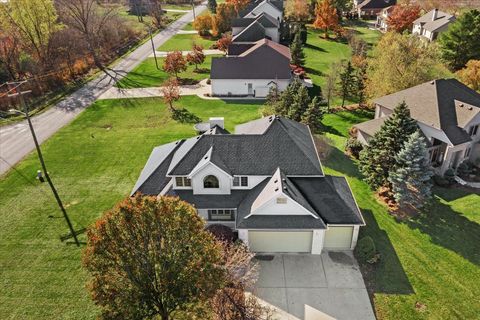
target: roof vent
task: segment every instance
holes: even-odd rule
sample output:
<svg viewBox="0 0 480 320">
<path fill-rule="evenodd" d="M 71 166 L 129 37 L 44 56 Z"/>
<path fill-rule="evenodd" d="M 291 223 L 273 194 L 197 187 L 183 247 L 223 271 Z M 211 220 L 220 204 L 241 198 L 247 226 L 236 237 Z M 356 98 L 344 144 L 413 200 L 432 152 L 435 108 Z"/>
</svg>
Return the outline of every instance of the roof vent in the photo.
<svg viewBox="0 0 480 320">
<path fill-rule="evenodd" d="M 205 156 L 204 159 L 207 160 L 208 158 L 208 156 Z"/>
<path fill-rule="evenodd" d="M 286 182 L 286 179 L 284 178 L 281 180 L 284 182 Z"/>
<path fill-rule="evenodd" d="M 464 104 L 462 103 L 458 105 L 460 106 L 458 107 L 464 107 Z"/>
<path fill-rule="evenodd" d="M 287 189 L 286 185 L 283 189 L 286 190 L 287 190 Z"/>
<path fill-rule="evenodd" d="M 199 140 L 201 136 L 199 136 L 195 139 Z"/>
<path fill-rule="evenodd" d="M 434 80 L 429 83 L 433 85 L 434 83 L 435 85 L 435 80 Z"/>
<path fill-rule="evenodd" d="M 275 182 L 273 183 L 278 183 L 278 179 L 277 179 L 273 181 Z"/>
<path fill-rule="evenodd" d="M 279 188 L 275 188 L 275 192 L 279 190 Z"/>
<path fill-rule="evenodd" d="M 470 106 L 469 105 L 468 110 L 472 110 L 473 108 L 474 107 Z"/>
</svg>

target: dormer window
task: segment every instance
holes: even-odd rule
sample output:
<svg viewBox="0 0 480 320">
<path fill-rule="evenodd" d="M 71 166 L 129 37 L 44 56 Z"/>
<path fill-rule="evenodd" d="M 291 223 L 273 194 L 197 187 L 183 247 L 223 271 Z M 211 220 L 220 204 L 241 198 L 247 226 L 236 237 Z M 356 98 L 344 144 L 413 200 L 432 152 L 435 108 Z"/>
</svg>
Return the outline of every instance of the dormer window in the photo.
<svg viewBox="0 0 480 320">
<path fill-rule="evenodd" d="M 204 187 L 205 188 L 219 188 L 219 182 L 217 177 L 213 175 L 209 175 L 205 177 L 203 181 Z"/>
<path fill-rule="evenodd" d="M 179 187 L 191 187 L 191 179 L 190 179 L 186 177 L 177 177 L 175 178 L 176 186 Z"/>
<path fill-rule="evenodd" d="M 241 176 L 243 177 L 237 176 L 233 178 L 233 186 L 236 187 L 242 186 L 243 187 L 248 187 L 248 177 L 246 176 Z"/>
</svg>

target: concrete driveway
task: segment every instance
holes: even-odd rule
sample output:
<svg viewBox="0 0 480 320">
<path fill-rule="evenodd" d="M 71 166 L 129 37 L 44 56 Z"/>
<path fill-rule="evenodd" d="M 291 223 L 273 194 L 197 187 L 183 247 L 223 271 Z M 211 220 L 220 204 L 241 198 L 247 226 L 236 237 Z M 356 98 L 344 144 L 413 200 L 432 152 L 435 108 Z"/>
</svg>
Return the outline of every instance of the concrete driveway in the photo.
<svg viewBox="0 0 480 320">
<path fill-rule="evenodd" d="M 287 255 L 261 256 L 257 258 L 260 265 L 260 274 L 254 294 L 275 310 L 275 318 L 283 320 L 322 320 L 327 319 L 352 320 L 359 319 L 363 320 L 376 319 L 358 265 L 351 252 L 325 252 L 320 255 L 295 254 Z"/>
</svg>

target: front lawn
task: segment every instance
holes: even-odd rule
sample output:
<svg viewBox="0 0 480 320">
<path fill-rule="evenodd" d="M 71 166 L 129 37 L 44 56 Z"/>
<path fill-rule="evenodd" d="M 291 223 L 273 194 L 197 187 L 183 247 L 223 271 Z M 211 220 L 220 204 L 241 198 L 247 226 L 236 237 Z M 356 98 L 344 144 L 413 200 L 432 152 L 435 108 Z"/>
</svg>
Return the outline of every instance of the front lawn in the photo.
<svg viewBox="0 0 480 320">
<path fill-rule="evenodd" d="M 59 236 L 65 234 L 68 230 L 54 199 L 46 183 L 41 184 L 34 179 L 39 164 L 35 154 L 31 154 L 0 180 L 0 282 L 2 286 L 0 293 L 0 319 L 94 319 L 98 313 L 85 290 L 86 275 L 81 266 L 81 250 L 73 245 L 60 242 Z M 180 124 L 171 120 L 162 99 L 141 99 L 101 100 L 88 108 L 68 126 L 62 129 L 42 145 L 46 163 L 76 229 L 87 227 L 106 210 L 129 194 L 153 147 L 178 139 L 195 135 L 192 124 Z M 227 129 L 232 130 L 236 125 L 259 117 L 259 106 L 218 100 L 203 100 L 197 97 L 183 97 L 175 105 L 184 107 L 205 120 L 213 116 L 224 116 Z M 85 236 L 81 235 L 81 240 L 85 241 Z"/>
<path fill-rule="evenodd" d="M 170 78 L 169 74 L 163 71 L 162 67 L 164 62 L 164 58 L 158 58 L 158 62 L 160 70 L 156 69 L 155 58 L 148 58 L 130 72 L 116 84 L 117 87 L 122 88 L 137 88 L 161 86 L 166 80 Z M 211 60 L 213 56 L 207 56 L 203 64 L 198 66 L 199 71 L 195 71 L 195 66 L 188 66 L 186 72 L 179 73 L 179 77 L 185 81 L 194 80 L 198 81 L 209 78 L 210 72 Z"/>
<path fill-rule="evenodd" d="M 193 43 L 200 45 L 205 49 L 209 49 L 214 43 L 215 45 L 216 40 L 209 38 L 204 38 L 196 34 L 176 34 L 167 41 L 156 50 L 161 51 L 173 51 L 177 50 L 182 51 L 188 51 L 192 49 Z"/>
<path fill-rule="evenodd" d="M 366 220 L 367 226 L 361 229 L 360 237 L 372 236 L 382 259 L 374 268 L 362 267 L 362 271 L 373 298 L 374 308 L 379 319 L 477 319 L 480 312 L 480 305 L 477 301 L 480 290 L 480 211 L 480 196 L 461 189 L 435 189 L 435 198 L 432 206 L 428 212 L 405 222 L 397 222 L 395 218 L 388 214 L 386 207 L 378 202 L 360 175 L 356 165 L 342 153 L 350 124 L 363 121 L 367 118 L 364 112 L 342 112 L 326 115 L 325 120 L 329 136 L 335 146 L 328 160 L 322 163 L 327 174 L 346 175 Z"/>
</svg>

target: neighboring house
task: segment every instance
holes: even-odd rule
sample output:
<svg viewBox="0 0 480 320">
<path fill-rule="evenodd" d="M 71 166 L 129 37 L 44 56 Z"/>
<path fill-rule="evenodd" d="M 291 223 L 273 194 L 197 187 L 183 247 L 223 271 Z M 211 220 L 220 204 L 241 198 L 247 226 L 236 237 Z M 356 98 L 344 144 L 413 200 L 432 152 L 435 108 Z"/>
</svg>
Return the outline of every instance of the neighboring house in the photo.
<svg viewBox="0 0 480 320">
<path fill-rule="evenodd" d="M 266 38 L 279 43 L 280 35 L 280 22 L 268 14 L 266 13 L 261 13 L 258 17 L 254 18 L 237 18 L 232 21 L 232 42 L 252 42 L 257 41 L 261 39 Z"/>
<path fill-rule="evenodd" d="M 397 1 L 395 0 L 354 0 L 354 9 L 359 18 L 374 18 L 384 9 L 391 6 L 396 5 Z"/>
<path fill-rule="evenodd" d="M 238 232 L 238 237 L 248 245 L 252 251 L 269 253 L 286 252 L 320 254 L 323 249 L 342 250 L 352 250 L 356 245 L 359 229 L 365 223 L 351 190 L 345 178 L 325 175 L 322 168 L 309 127 L 282 117 L 271 116 L 236 126 L 234 134 L 229 134 L 216 117 L 209 130 L 199 136 L 177 141 L 154 148 L 131 194 L 139 192 L 148 195 L 163 195 L 176 196 L 192 204 L 208 224 L 223 224 Z"/>
<path fill-rule="evenodd" d="M 239 96 L 266 97 L 271 87 L 276 86 L 281 92 L 285 89 L 291 81 L 292 75 L 290 64 L 290 49 L 287 47 L 266 39 L 262 39 L 253 44 L 248 44 L 232 47 L 235 48 L 240 48 L 236 54 L 223 57 L 216 57 L 212 58 L 211 72 L 210 76 L 212 92 L 212 96 Z"/>
<path fill-rule="evenodd" d="M 392 12 L 395 7 L 396 6 L 390 6 L 381 10 L 377 17 L 377 20 L 374 27 L 383 32 L 387 32 L 388 30 L 388 20 L 389 16 Z"/>
<path fill-rule="evenodd" d="M 441 79 L 429 82 L 392 94 L 374 100 L 376 108 L 375 119 L 356 125 L 358 141 L 368 144 L 368 140 L 375 134 L 397 105 L 405 101 L 409 108 L 412 118 L 416 120 L 427 141 L 430 161 L 437 173 L 443 174 L 448 168 L 455 168 L 466 159 L 473 161 L 480 158 L 480 94 L 454 79 Z"/>
<path fill-rule="evenodd" d="M 455 21 L 455 16 L 448 14 L 437 9 L 434 9 L 424 15 L 413 22 L 413 26 L 412 33 L 421 36 L 429 41 L 432 41 L 436 39 L 440 33 L 446 31 L 448 28 L 449 24 Z"/>
<path fill-rule="evenodd" d="M 283 1 L 279 0 L 258 0 L 256 1 L 252 1 L 246 8 L 239 12 L 239 16 L 242 18 L 255 18 L 259 16 L 263 13 L 266 13 L 275 19 L 280 23 L 283 19 Z"/>
</svg>

